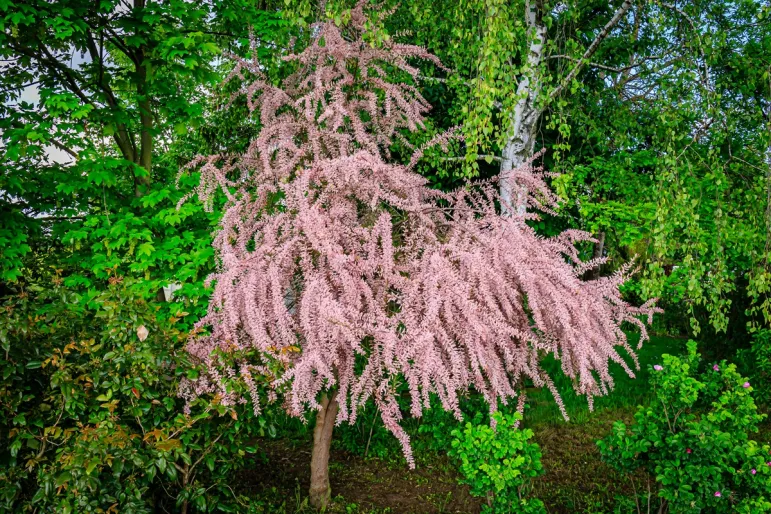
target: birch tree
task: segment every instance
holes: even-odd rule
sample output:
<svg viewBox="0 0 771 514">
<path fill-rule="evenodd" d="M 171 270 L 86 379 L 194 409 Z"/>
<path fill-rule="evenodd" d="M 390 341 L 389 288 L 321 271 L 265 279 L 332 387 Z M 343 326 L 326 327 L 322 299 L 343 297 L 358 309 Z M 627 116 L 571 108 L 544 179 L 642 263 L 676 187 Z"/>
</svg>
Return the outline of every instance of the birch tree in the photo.
<svg viewBox="0 0 771 514">
<path fill-rule="evenodd" d="M 559 81 L 557 86 L 544 94 L 543 87 L 543 77 L 546 57 L 544 51 L 548 33 L 544 18 L 547 14 L 543 0 L 536 0 L 534 4 L 526 2 L 524 15 L 527 23 L 529 40 L 526 63 L 522 70 L 517 86 L 513 111 L 502 116 L 509 119 L 509 126 L 504 129 L 504 139 L 500 164 L 500 173 L 521 167 L 533 158 L 538 124 L 548 103 L 560 96 L 565 88 L 575 79 L 581 70 L 590 60 L 602 42 L 632 6 L 631 0 L 624 0 L 614 13 L 612 17 L 601 29 L 567 75 Z M 501 194 L 508 204 L 516 205 L 519 212 L 524 208 L 524 197 L 522 192 L 512 192 L 505 181 L 501 183 Z"/>
</svg>

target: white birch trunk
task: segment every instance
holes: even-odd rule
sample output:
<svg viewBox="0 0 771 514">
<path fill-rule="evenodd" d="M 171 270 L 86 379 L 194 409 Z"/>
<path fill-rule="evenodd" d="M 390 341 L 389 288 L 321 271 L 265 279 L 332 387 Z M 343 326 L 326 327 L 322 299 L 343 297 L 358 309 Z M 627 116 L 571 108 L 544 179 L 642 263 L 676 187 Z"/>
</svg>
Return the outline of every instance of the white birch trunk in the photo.
<svg viewBox="0 0 771 514">
<path fill-rule="evenodd" d="M 538 104 L 542 86 L 539 74 L 544 57 L 543 52 L 548 30 L 543 22 L 544 8 L 542 0 L 536 0 L 534 7 L 526 1 L 526 13 L 528 26 L 532 35 L 526 65 L 517 88 L 517 102 L 511 117 L 511 124 L 507 134 L 508 138 L 503 149 L 500 169 L 501 175 L 505 172 L 522 166 L 532 158 L 534 151 L 536 130 L 545 104 Z M 543 102 L 556 98 L 588 62 L 610 31 L 624 16 L 632 5 L 632 0 L 625 0 L 615 12 L 613 16 L 597 35 L 571 71 Z M 522 189 L 516 190 L 506 180 L 501 180 L 502 210 L 504 214 L 524 214 L 526 209 L 526 191 Z"/>
<path fill-rule="evenodd" d="M 766 149 L 766 163 L 767 167 L 766 172 L 766 210 L 765 214 L 766 222 L 766 252 L 767 256 L 770 248 L 771 250 L 771 142 Z M 771 126 L 771 111 L 769 114 L 769 123 Z"/>
<path fill-rule="evenodd" d="M 536 104 L 541 88 L 539 70 L 543 57 L 543 49 L 546 37 L 546 28 L 543 23 L 540 1 L 534 6 L 527 5 L 527 20 L 532 36 L 527 59 L 527 63 L 517 88 L 517 99 L 511 119 L 511 124 L 507 134 L 507 140 L 503 148 L 500 169 L 501 179 L 506 171 L 515 169 L 526 163 L 533 155 L 537 125 L 543 110 Z M 526 207 L 526 190 L 513 191 L 512 184 L 505 180 L 501 180 L 500 189 L 503 204 L 502 208 L 503 214 L 512 214 L 512 210 L 519 214 L 524 214 Z"/>
</svg>

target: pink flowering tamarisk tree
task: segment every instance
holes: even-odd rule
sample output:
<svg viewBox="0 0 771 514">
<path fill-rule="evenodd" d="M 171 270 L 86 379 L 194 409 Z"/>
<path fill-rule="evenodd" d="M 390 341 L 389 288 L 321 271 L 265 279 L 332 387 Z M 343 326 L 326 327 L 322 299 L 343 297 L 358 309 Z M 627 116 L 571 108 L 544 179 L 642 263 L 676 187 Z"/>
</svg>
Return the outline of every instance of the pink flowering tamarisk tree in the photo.
<svg viewBox="0 0 771 514">
<path fill-rule="evenodd" d="M 581 262 L 574 244 L 590 235 L 570 230 L 550 239 L 539 236 L 525 223 L 539 212 L 553 212 L 558 200 L 544 182 L 545 173 L 530 166 L 512 171 L 503 177 L 527 192 L 528 212 L 501 217 L 497 183 L 480 183 L 446 195 L 431 189 L 413 167 L 422 153 L 418 149 L 407 166 L 392 160 L 389 150 L 397 140 L 406 145 L 405 132 L 419 130 L 430 107 L 413 84 L 419 77 L 414 58 L 442 65 L 423 48 L 391 42 L 374 48 L 362 40 L 366 15 L 360 2 L 343 30 L 330 23 L 318 24 L 313 41 L 303 52 L 287 56 L 297 70 L 277 87 L 266 81 L 256 60 L 238 59 L 229 80 L 240 80 L 249 110 L 259 115 L 262 129 L 244 154 L 198 157 L 189 166 L 202 172 L 197 194 L 208 207 L 219 190 L 228 198 L 214 244 L 219 260 L 208 314 L 197 324 L 202 331 L 190 340 L 187 350 L 209 370 L 195 381 L 183 383 L 181 394 L 189 399 L 213 393 L 226 405 L 247 400 L 237 391 L 248 390 L 256 413 L 263 402 L 256 381 L 268 383 L 268 401 L 281 395 L 288 413 L 302 418 L 308 410 L 316 412 L 311 463 L 310 504 L 323 508 L 330 499 L 328 463 L 333 427 L 342 422 L 353 423 L 368 400 L 373 399 L 385 426 L 399 439 L 410 467 L 414 462 L 395 392 L 399 382 L 408 385 L 411 416 L 420 416 L 434 393 L 460 420 L 459 395 L 473 388 L 484 396 L 492 410 L 516 398 L 521 409 L 525 402 L 520 392 L 524 378 L 550 389 L 565 415 L 558 392 L 538 362 L 549 352 L 561 361 L 563 372 L 573 379 L 576 391 L 590 398 L 607 393 L 614 384 L 607 365 L 613 360 L 633 374 L 617 351 L 621 347 L 634 358 L 620 325 L 630 321 L 647 337 L 639 315 L 652 316 L 653 303 L 636 308 L 623 301 L 618 289 L 626 273 L 584 282 L 580 277 L 600 261 Z M 410 84 L 392 79 L 397 72 L 413 78 Z M 451 134 L 434 141 L 445 145 Z"/>
</svg>

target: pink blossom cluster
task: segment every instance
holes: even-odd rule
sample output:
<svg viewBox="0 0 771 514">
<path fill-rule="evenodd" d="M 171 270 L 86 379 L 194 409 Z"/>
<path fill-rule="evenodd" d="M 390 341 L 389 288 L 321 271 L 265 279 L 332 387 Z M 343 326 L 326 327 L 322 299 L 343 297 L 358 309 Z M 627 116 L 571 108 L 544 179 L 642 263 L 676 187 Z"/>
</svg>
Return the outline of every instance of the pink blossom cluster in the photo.
<svg viewBox="0 0 771 514">
<path fill-rule="evenodd" d="M 360 3 L 344 33 L 332 23 L 319 24 L 317 36 L 303 52 L 287 57 L 298 69 L 278 87 L 269 84 L 255 60 L 238 59 L 230 79 L 241 80 L 249 109 L 260 116 L 262 130 L 243 155 L 200 156 L 189 165 L 202 173 L 197 195 L 208 207 L 219 189 L 228 199 L 215 242 L 220 267 L 209 279 L 214 286 L 208 313 L 197 325 L 202 331 L 187 344 L 190 354 L 207 365 L 208 374 L 183 385 L 181 394 L 190 400 L 202 394 L 216 394 L 225 405 L 244 400 L 231 385 L 240 380 L 249 389 L 256 413 L 261 406 L 256 380 L 267 382 L 270 398 L 281 393 L 288 413 L 297 416 L 319 408 L 319 393 L 335 387 L 340 405 L 336 422 L 355 423 L 359 410 L 372 398 L 386 426 L 402 443 L 408 463 L 415 465 L 395 392 L 400 381 L 408 385 L 412 416 L 420 416 L 432 393 L 460 419 L 459 396 L 472 388 L 482 394 L 493 408 L 521 395 L 524 379 L 550 389 L 566 417 L 557 389 L 538 363 L 547 353 L 557 357 L 579 393 L 591 397 L 606 394 L 614 386 L 607 364 L 612 360 L 634 375 L 618 352 L 621 347 L 637 361 L 620 326 L 626 321 L 638 326 L 646 340 L 645 326 L 637 316 L 651 316 L 657 309 L 650 302 L 639 308 L 626 304 L 618 290 L 629 269 L 595 280 L 581 280 L 584 272 L 602 261 L 580 262 L 575 243 L 592 239 L 589 234 L 570 230 L 550 239 L 538 235 L 525 221 L 537 218 L 537 211 L 552 212 L 558 201 L 544 180 L 547 174 L 530 166 L 510 172 L 502 178 L 528 190 L 528 213 L 502 217 L 496 183 L 478 183 L 446 195 L 433 190 L 411 166 L 394 162 L 388 149 L 408 131 L 419 130 L 430 107 L 414 85 L 389 79 L 397 69 L 416 80 L 419 72 L 408 60 L 418 58 L 442 65 L 423 48 L 389 42 L 375 48 L 361 40 L 366 15 Z"/>
</svg>

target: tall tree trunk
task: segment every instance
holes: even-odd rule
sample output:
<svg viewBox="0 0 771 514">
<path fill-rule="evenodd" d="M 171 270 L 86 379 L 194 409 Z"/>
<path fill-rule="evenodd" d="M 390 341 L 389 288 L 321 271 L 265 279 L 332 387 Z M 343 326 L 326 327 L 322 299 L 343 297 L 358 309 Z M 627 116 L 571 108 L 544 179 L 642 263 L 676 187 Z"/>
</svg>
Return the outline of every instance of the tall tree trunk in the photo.
<svg viewBox="0 0 771 514">
<path fill-rule="evenodd" d="M 765 155 L 766 165 L 766 209 L 765 213 L 766 231 L 766 255 L 769 255 L 769 251 L 771 248 L 771 142 L 770 140 L 767 146 Z M 771 98 L 769 100 L 766 117 L 768 129 L 768 133 L 771 134 Z M 771 79 L 769 82 L 769 95 L 771 96 Z"/>
<path fill-rule="evenodd" d="M 153 141 L 152 131 L 153 127 L 153 121 L 148 83 L 148 71 L 149 63 L 145 63 L 146 51 L 145 46 L 140 46 L 136 52 L 136 64 L 138 105 L 141 125 L 140 134 L 140 147 L 136 162 L 147 173 L 139 177 L 135 175 L 135 197 L 141 197 L 148 193 L 151 180 L 151 172 Z M 145 0 L 134 0 L 134 8 L 142 11 L 145 7 Z"/>
<path fill-rule="evenodd" d="M 329 396 L 325 394 L 321 400 L 321 409 L 318 410 L 313 435 L 313 445 L 311 463 L 311 480 L 309 493 L 311 506 L 317 509 L 325 509 L 328 505 L 331 498 L 331 491 L 329 479 L 329 457 L 333 431 L 339 404 L 336 399 L 336 391 Z"/>
<path fill-rule="evenodd" d="M 535 105 L 542 86 L 538 75 L 543 56 L 543 50 L 546 37 L 546 27 L 543 22 L 543 1 L 536 1 L 534 6 L 528 5 L 526 16 L 532 39 L 529 48 L 527 63 L 517 88 L 517 99 L 512 116 L 507 140 L 502 151 L 502 158 L 500 168 L 501 173 L 518 168 L 524 164 L 532 157 L 535 143 L 535 134 L 543 109 Z M 510 183 L 502 179 L 500 187 L 503 214 L 512 214 L 512 210 L 522 215 L 525 211 L 526 205 L 526 191 L 521 190 L 513 191 Z"/>
<path fill-rule="evenodd" d="M 594 246 L 593 259 L 600 259 L 603 255 L 606 236 L 605 231 L 601 231 L 596 237 L 597 241 Z M 595 279 L 599 278 L 601 270 L 599 265 L 596 268 L 592 270 L 591 277 Z"/>
<path fill-rule="evenodd" d="M 147 68 L 143 63 L 136 67 L 138 79 L 137 91 L 139 99 L 138 104 L 141 124 L 139 165 L 147 171 L 146 181 L 149 186 L 152 160 L 153 140 L 151 132 L 153 128 L 153 118 L 151 110 L 150 94 L 148 90 L 147 75 Z M 144 59 L 144 48 L 140 48 L 138 54 L 140 59 Z"/>
<path fill-rule="evenodd" d="M 182 472 L 182 491 L 188 486 L 190 477 L 190 465 L 186 463 L 183 467 L 179 468 Z M 189 503 L 187 499 L 184 499 L 180 508 L 180 514 L 188 514 Z"/>
</svg>

